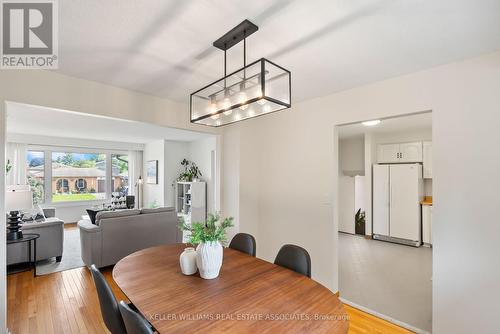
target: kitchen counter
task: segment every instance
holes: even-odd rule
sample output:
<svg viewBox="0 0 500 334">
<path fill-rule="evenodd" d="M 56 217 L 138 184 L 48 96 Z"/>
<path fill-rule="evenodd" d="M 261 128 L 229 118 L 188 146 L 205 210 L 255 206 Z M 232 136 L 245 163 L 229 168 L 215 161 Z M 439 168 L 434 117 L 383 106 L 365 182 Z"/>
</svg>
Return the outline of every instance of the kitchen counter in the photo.
<svg viewBox="0 0 500 334">
<path fill-rule="evenodd" d="M 425 196 L 423 200 L 419 203 L 422 205 L 427 205 L 432 206 L 433 204 L 432 200 L 432 196 Z"/>
</svg>

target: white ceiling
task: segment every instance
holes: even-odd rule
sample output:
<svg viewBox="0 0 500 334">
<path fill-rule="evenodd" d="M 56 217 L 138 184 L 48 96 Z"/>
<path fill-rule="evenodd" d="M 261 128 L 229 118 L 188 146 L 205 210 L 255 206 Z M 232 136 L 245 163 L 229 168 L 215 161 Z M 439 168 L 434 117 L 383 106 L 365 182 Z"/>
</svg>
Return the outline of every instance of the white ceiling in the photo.
<svg viewBox="0 0 500 334">
<path fill-rule="evenodd" d="M 432 112 L 427 112 L 408 116 L 404 116 L 386 119 L 382 119 L 378 125 L 369 127 L 365 126 L 361 123 L 350 124 L 339 127 L 339 138 L 343 139 L 362 136 L 366 133 L 381 134 L 402 133 L 407 132 L 428 131 L 432 130 Z"/>
<path fill-rule="evenodd" d="M 73 0 L 59 2 L 59 22 L 60 72 L 70 75 L 160 96 L 186 103 L 190 93 L 222 76 L 223 52 L 211 46 L 212 42 L 246 18 L 257 24 L 260 30 L 247 40 L 248 61 L 265 57 L 291 70 L 293 99 L 297 101 L 319 96 L 387 78 L 409 73 L 500 49 L 500 0 L 317 0 L 313 1 L 285 0 L 167 0 L 134 1 L 130 0 Z M 242 66 L 242 51 L 240 46 L 236 46 L 228 52 L 230 71 Z"/>
<path fill-rule="evenodd" d="M 209 137 L 211 135 L 190 131 L 163 127 L 150 124 L 79 113 L 17 103 L 7 102 L 7 134 L 24 134 L 68 138 L 72 138 L 107 141 L 133 143 L 142 144 L 161 139 L 180 141 L 193 141 Z"/>
</svg>

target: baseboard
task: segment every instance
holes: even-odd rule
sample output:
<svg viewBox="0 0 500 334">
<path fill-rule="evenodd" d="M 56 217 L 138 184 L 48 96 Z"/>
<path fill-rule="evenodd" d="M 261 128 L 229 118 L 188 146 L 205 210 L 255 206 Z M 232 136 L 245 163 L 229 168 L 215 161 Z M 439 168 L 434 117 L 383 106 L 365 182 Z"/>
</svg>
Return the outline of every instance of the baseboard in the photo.
<svg viewBox="0 0 500 334">
<path fill-rule="evenodd" d="M 401 327 L 419 334 L 430 334 L 430 333 L 424 330 L 420 329 L 408 324 L 393 318 L 370 309 L 352 302 L 343 298 L 339 297 L 342 302 L 352 307 L 379 318 L 387 321 Z"/>
</svg>

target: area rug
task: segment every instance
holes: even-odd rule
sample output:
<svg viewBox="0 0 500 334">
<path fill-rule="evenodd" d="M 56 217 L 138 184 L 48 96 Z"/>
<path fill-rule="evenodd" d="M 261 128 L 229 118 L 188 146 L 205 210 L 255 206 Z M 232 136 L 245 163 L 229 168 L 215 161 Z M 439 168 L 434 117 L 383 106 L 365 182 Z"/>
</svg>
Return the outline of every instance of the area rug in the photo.
<svg viewBox="0 0 500 334">
<path fill-rule="evenodd" d="M 69 229 L 65 229 L 64 234 L 63 252 L 62 261 L 58 263 L 56 262 L 55 257 L 47 260 L 39 261 L 37 264 L 37 275 L 44 275 L 76 268 L 83 267 L 85 266 L 81 258 L 81 254 L 79 230 L 78 228 L 73 228 Z"/>
</svg>

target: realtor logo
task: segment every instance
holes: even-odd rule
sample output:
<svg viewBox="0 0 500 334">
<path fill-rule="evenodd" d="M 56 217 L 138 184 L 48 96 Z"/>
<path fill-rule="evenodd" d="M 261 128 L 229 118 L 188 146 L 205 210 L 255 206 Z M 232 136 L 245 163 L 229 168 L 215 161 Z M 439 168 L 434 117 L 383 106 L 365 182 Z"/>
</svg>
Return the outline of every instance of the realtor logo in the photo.
<svg viewBox="0 0 500 334">
<path fill-rule="evenodd" d="M 0 0 L 1 5 L 2 31 L 2 41 L 1 64 L 0 68 L 5 69 L 58 69 L 57 18 L 57 5 L 56 0 L 30 0 L 26 1 L 12 0 Z"/>
</svg>

